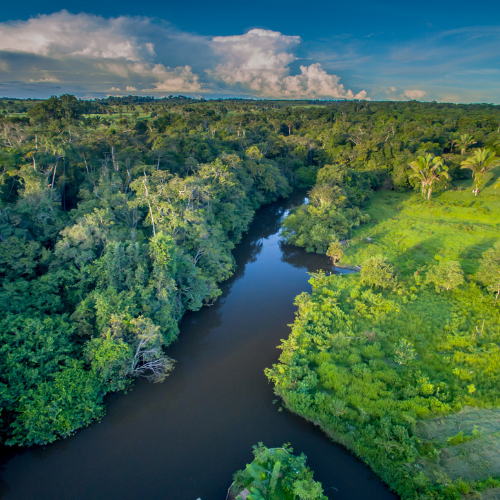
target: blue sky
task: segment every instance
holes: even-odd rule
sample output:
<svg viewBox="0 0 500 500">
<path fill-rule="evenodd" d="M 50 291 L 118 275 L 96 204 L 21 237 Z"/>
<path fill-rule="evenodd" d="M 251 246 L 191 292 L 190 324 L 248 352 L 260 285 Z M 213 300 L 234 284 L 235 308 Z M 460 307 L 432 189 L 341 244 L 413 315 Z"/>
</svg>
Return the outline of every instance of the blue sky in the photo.
<svg viewBox="0 0 500 500">
<path fill-rule="evenodd" d="M 68 92 L 84 97 L 131 94 L 163 95 L 178 94 L 212 97 L 227 96 L 274 98 L 345 98 L 403 100 L 414 99 L 459 102 L 500 102 L 500 5 L 490 0 L 475 4 L 459 1 L 381 2 L 255 1 L 251 2 L 195 1 L 184 2 L 90 1 L 46 1 L 42 3 L 29 0 L 3 6 L 0 12 L 0 95 L 18 97 L 41 97 Z"/>
</svg>

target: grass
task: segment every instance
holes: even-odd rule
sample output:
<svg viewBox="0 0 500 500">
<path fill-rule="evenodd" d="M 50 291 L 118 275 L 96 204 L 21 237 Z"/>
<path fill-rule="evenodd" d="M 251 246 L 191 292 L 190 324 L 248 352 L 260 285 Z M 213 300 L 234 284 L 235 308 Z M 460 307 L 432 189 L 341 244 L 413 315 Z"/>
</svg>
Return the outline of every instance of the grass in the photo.
<svg viewBox="0 0 500 500">
<path fill-rule="evenodd" d="M 446 191 L 435 194 L 430 201 L 423 199 L 420 193 L 414 192 L 401 193 L 390 191 L 380 191 L 376 193 L 365 208 L 372 221 L 355 230 L 342 264 L 361 265 L 369 257 L 378 253 L 382 254 L 398 267 L 402 274 L 409 275 L 427 264 L 440 260 L 458 260 L 467 275 L 478 272 L 478 261 L 483 253 L 500 237 L 500 189 L 493 189 L 494 182 L 500 175 L 500 167 L 486 174 L 484 187 L 477 198 L 472 193 L 472 181 L 464 181 L 456 185 L 464 190 Z"/>
</svg>

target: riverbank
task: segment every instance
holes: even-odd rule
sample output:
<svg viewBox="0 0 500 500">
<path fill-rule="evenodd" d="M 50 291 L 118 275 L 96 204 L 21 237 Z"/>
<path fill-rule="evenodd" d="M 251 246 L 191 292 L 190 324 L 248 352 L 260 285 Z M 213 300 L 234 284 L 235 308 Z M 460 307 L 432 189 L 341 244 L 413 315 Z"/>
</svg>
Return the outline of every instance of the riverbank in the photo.
<svg viewBox="0 0 500 500">
<path fill-rule="evenodd" d="M 499 429 L 491 409 L 500 406 L 498 368 L 500 364 L 500 308 L 496 306 L 494 293 L 485 288 L 479 271 L 488 267 L 483 257 L 500 238 L 500 197 L 493 189 L 493 181 L 499 174 L 498 170 L 486 178 L 486 189 L 476 198 L 467 190 L 441 193 L 429 203 L 421 201 L 417 193 L 377 192 L 366 208 L 373 221 L 355 230 L 341 264 L 361 264 L 362 272 L 345 276 L 313 275 L 312 293 L 298 295 L 296 302 L 299 308 L 291 334 L 282 344 L 280 362 L 266 372 L 288 409 L 319 426 L 335 441 L 344 445 L 363 460 L 403 498 L 456 498 L 474 490 L 478 496 L 486 488 L 497 487 L 500 467 L 491 446 Z M 460 423 L 465 417 L 470 426 L 460 429 Z M 456 428 L 445 423 L 453 417 Z"/>
</svg>

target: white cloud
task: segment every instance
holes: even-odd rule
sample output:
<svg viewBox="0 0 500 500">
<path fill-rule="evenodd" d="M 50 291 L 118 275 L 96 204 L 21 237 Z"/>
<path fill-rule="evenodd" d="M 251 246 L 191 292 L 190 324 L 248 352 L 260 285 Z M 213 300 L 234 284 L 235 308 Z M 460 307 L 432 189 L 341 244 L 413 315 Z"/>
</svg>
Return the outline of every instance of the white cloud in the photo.
<svg viewBox="0 0 500 500">
<path fill-rule="evenodd" d="M 338 76 L 329 74 L 317 63 L 306 66 L 300 66 L 301 73 L 297 75 L 290 75 L 290 64 L 298 59 L 292 52 L 300 42 L 300 37 L 284 35 L 275 31 L 259 29 L 254 29 L 243 35 L 213 37 L 212 46 L 215 52 L 221 56 L 222 60 L 213 71 L 208 72 L 211 77 L 228 85 L 240 84 L 242 88 L 262 96 L 275 97 L 312 97 L 353 98 L 362 99 L 366 98 L 366 92 L 362 91 L 355 95 L 351 90 L 345 90 L 344 85 L 340 84 Z"/>
<path fill-rule="evenodd" d="M 155 86 L 154 90 L 168 92 L 173 92 L 181 90 L 189 93 L 198 91 L 202 88 L 199 82 L 199 77 L 193 73 L 191 67 L 187 66 L 182 68 L 178 67 L 173 70 L 164 67 L 163 65 L 159 64 L 153 68 L 152 73 L 158 76 L 159 81 L 155 82 Z"/>
<path fill-rule="evenodd" d="M 48 56 L 55 56 L 63 54 L 80 55 L 96 58 L 124 58 L 135 61 L 141 59 L 141 53 L 151 52 L 151 48 L 140 44 L 135 36 L 127 31 L 131 26 L 139 24 L 147 25 L 150 21 L 146 18 L 137 18 L 121 17 L 108 19 L 83 13 L 75 15 L 64 10 L 50 15 L 40 15 L 27 21 L 19 21 L 0 24 L 0 50 L 6 50 L 19 51 Z"/>
<path fill-rule="evenodd" d="M 59 81 L 56 77 L 52 76 L 46 76 L 41 78 L 35 79 L 29 79 L 28 81 L 32 83 L 50 82 L 54 83 Z"/>
<path fill-rule="evenodd" d="M 427 93 L 426 91 L 417 89 L 412 89 L 414 90 L 405 90 L 404 92 L 404 96 L 408 97 L 408 98 L 416 100 L 417 99 L 422 99 Z"/>
<path fill-rule="evenodd" d="M 144 17 L 122 16 L 110 19 L 83 13 L 75 15 L 64 10 L 50 15 L 40 15 L 25 21 L 0 23 L 0 67 L 9 69 L 0 78 L 0 83 L 21 82 L 36 84 L 59 83 L 61 91 L 110 92 L 146 92 L 155 94 L 217 92 L 254 96 L 293 98 L 312 97 L 363 99 L 367 97 L 366 91 L 356 92 L 345 89 L 338 76 L 329 73 L 317 62 L 300 66 L 300 74 L 294 74 L 290 66 L 298 61 L 295 51 L 301 42 L 300 37 L 262 29 L 254 29 L 242 35 L 207 38 L 179 31 L 166 22 Z"/>
</svg>

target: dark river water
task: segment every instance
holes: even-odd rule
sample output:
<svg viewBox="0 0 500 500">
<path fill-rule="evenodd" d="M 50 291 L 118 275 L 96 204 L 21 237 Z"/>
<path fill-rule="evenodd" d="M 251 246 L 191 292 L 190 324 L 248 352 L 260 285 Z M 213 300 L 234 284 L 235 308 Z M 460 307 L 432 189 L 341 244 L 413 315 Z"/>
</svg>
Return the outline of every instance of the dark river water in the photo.
<svg viewBox="0 0 500 500">
<path fill-rule="evenodd" d="M 18 450 L 0 449 L 0 497 L 4 499 L 69 500 L 111 499 L 224 500 L 234 472 L 252 460 L 252 445 L 262 441 L 266 446 L 277 447 L 288 441 L 297 453 L 304 452 L 317 480 L 321 481 L 329 498 L 340 500 L 381 500 L 397 498 L 370 470 L 343 448 L 329 441 L 317 427 L 286 411 L 281 412 L 263 370 L 277 361 L 279 354 L 276 346 L 290 334 L 288 325 L 294 321 L 294 296 L 310 289 L 308 272 L 332 269 L 327 258 L 280 244 L 278 233 L 280 220 L 287 209 L 302 202 L 303 196 L 297 194 L 286 200 L 282 200 L 258 211 L 249 231 L 234 252 L 237 264 L 234 276 L 222 285 L 223 295 L 214 306 L 186 314 L 181 323 L 179 341 L 169 349 L 169 355 L 177 360 L 175 369 L 163 384 L 137 383 L 129 394 L 114 394 L 107 398 L 107 414 L 101 422 L 79 431 L 73 436 L 45 447 Z"/>
</svg>

